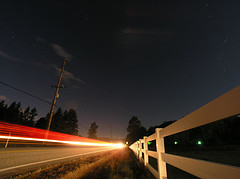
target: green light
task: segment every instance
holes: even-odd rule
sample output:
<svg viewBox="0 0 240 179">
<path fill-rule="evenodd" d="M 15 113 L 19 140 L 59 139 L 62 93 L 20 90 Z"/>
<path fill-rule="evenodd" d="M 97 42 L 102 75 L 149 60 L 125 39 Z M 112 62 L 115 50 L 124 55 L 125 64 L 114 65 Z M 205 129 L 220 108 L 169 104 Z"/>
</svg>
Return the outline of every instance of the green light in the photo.
<svg viewBox="0 0 240 179">
<path fill-rule="evenodd" d="M 149 145 L 153 142 L 151 142 L 149 140 L 148 145 Z"/>
<path fill-rule="evenodd" d="M 174 143 L 175 145 L 179 143 L 177 142 L 176 140 Z"/>
<path fill-rule="evenodd" d="M 198 140 L 200 141 L 197 141 L 198 146 L 199 145 L 202 145 L 202 141 Z"/>
</svg>

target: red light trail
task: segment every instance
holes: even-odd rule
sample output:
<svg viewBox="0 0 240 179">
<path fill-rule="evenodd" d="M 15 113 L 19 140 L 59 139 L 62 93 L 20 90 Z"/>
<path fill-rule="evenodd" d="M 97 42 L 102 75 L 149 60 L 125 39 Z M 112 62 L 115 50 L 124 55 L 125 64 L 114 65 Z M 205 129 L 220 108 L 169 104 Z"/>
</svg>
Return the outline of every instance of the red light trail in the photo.
<svg viewBox="0 0 240 179">
<path fill-rule="evenodd" d="M 2 122 L 0 122 L 0 139 L 28 141 L 45 142 L 57 143 L 74 145 L 95 146 L 103 146 L 118 147 L 122 147 L 123 145 L 124 144 L 119 144 L 106 142 L 87 138 L 83 137 L 75 136 L 61 133 L 49 131 L 47 139 L 46 136 L 47 130 L 45 130 L 29 127 L 13 124 Z"/>
</svg>

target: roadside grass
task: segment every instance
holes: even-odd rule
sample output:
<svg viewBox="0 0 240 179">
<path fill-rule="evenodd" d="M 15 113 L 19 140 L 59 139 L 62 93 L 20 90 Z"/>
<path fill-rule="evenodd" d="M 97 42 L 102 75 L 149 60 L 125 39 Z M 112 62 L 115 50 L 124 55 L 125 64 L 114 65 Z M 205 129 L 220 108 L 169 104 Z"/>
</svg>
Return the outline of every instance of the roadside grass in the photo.
<svg viewBox="0 0 240 179">
<path fill-rule="evenodd" d="M 46 167 L 38 169 L 38 170 L 25 173 L 16 176 L 12 176 L 11 178 L 18 179 L 35 179 L 52 178 L 59 178 L 72 171 L 79 167 L 83 166 L 88 165 L 95 162 L 106 155 L 107 155 L 107 152 L 103 152 L 105 153 L 97 154 L 93 155 L 79 158 L 74 160 L 53 165 L 50 165 Z"/>
<path fill-rule="evenodd" d="M 19 179 L 38 179 L 47 178 L 76 179 L 120 179 L 124 178 L 131 179 L 153 179 L 155 178 L 145 167 L 143 163 L 139 162 L 135 155 L 129 148 L 125 147 L 126 148 L 119 149 L 98 154 L 91 156 L 83 157 L 79 159 L 54 165 L 31 172 L 20 175 L 13 177 Z"/>
<path fill-rule="evenodd" d="M 84 167 L 79 168 L 73 172 L 69 172 L 68 174 L 61 178 L 62 179 L 77 179 L 75 178 L 84 179 L 120 179 L 124 178 L 133 179 L 153 179 L 155 178 L 145 167 L 143 163 L 139 162 L 135 155 L 133 153 L 129 148 L 124 148 L 117 150 L 113 151 L 110 155 L 103 158 L 94 163 L 91 164 Z"/>
</svg>

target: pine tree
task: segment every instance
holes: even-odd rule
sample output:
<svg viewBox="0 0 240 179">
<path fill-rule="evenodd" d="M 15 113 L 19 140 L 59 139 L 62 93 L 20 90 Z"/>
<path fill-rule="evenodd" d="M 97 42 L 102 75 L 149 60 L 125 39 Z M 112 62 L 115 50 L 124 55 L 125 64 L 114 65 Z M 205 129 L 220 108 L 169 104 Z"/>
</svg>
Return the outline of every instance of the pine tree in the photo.
<svg viewBox="0 0 240 179">
<path fill-rule="evenodd" d="M 56 112 L 53 116 L 51 124 L 51 126 L 50 130 L 53 131 L 62 133 L 66 133 L 66 127 L 67 129 L 66 121 L 64 119 L 63 115 L 62 108 L 58 108 Z"/>
<path fill-rule="evenodd" d="M 47 118 L 43 117 L 41 118 L 40 119 L 36 121 L 36 123 L 34 127 L 42 129 L 47 129 L 48 122 Z"/>
<path fill-rule="evenodd" d="M 93 139 L 97 139 L 97 134 L 96 136 L 97 132 L 98 126 L 96 123 L 97 122 L 93 122 L 92 124 L 91 122 L 91 125 L 89 129 L 88 136 L 88 137 Z"/>
<path fill-rule="evenodd" d="M 64 113 L 64 119 L 66 123 L 67 128 L 66 129 L 66 133 L 69 134 L 74 135 L 78 135 L 78 122 L 77 115 L 74 109 L 70 109 L 68 112 L 67 109 Z"/>
<path fill-rule="evenodd" d="M 128 135 L 126 137 L 126 141 L 130 144 L 134 143 L 137 140 L 143 138 L 147 133 L 146 129 L 141 125 L 141 121 L 135 116 L 134 116 L 129 120 L 127 129 L 128 133 Z"/>
<path fill-rule="evenodd" d="M 3 99 L 0 103 L 0 120 L 3 121 L 7 121 L 7 112 L 8 106 L 6 105 L 4 100 Z"/>
</svg>

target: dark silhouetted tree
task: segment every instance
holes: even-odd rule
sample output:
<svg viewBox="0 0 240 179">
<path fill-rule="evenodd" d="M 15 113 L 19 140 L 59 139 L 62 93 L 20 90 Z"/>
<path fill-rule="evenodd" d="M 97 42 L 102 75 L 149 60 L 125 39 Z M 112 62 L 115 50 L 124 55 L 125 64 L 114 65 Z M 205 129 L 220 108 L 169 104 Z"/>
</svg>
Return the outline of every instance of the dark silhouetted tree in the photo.
<svg viewBox="0 0 240 179">
<path fill-rule="evenodd" d="M 29 120 L 31 125 L 33 126 L 35 117 L 38 115 L 37 112 L 36 108 L 34 107 L 30 112 Z"/>
<path fill-rule="evenodd" d="M 40 118 L 40 119 L 36 121 L 36 123 L 34 127 L 42 129 L 47 129 L 48 124 L 48 120 L 44 117 Z"/>
<path fill-rule="evenodd" d="M 7 111 L 7 117 L 8 115 L 7 122 L 19 124 L 22 124 L 23 120 L 22 122 L 22 119 L 20 119 L 20 113 L 21 107 L 21 103 L 17 103 L 14 101 L 9 107 Z"/>
<path fill-rule="evenodd" d="M 8 107 L 5 103 L 5 101 L 1 101 L 0 104 L 0 120 L 3 121 L 7 121 L 7 118 L 8 114 L 7 113 Z"/>
<path fill-rule="evenodd" d="M 21 107 L 21 103 L 16 103 L 15 101 L 8 107 L 3 100 L 2 102 L 1 100 L 0 105 L 0 120 L 11 123 L 13 123 L 28 126 L 33 127 L 35 122 L 34 119 L 37 115 L 37 111 L 36 108 L 34 108 L 31 110 L 29 106 L 24 110 Z"/>
<path fill-rule="evenodd" d="M 92 122 L 88 132 L 88 137 L 93 139 L 97 139 L 97 134 L 96 136 L 98 127 L 99 126 L 95 123 L 97 122 L 93 122 L 93 124 Z"/>
<path fill-rule="evenodd" d="M 56 112 L 53 116 L 50 129 L 52 131 L 63 133 L 66 133 L 67 129 L 67 124 L 65 120 L 63 115 L 62 108 L 58 108 Z"/>
<path fill-rule="evenodd" d="M 143 138 L 143 136 L 146 136 L 147 132 L 145 128 L 141 125 L 141 121 L 135 116 L 134 116 L 129 120 L 127 130 L 128 131 L 128 135 L 126 136 L 126 140 L 130 145 L 139 139 Z"/>
<path fill-rule="evenodd" d="M 67 109 L 64 113 L 64 119 L 66 123 L 66 133 L 69 134 L 74 135 L 78 135 L 78 122 L 77 115 L 74 109 L 70 109 L 68 112 Z"/>
<path fill-rule="evenodd" d="M 36 108 L 33 108 L 31 111 L 29 105 L 24 112 L 23 110 L 22 116 L 23 114 L 23 124 L 27 126 L 33 127 L 35 124 L 34 118 L 37 116 L 37 112 Z"/>
<path fill-rule="evenodd" d="M 74 135 L 78 135 L 78 122 L 77 115 L 74 109 L 70 109 L 69 111 L 65 110 L 63 114 L 63 112 L 61 108 L 58 108 L 56 112 L 53 116 L 50 129 L 52 131 L 69 134 Z M 45 116 L 47 117 L 43 117 L 36 121 L 35 128 L 47 129 L 49 121 L 50 114 L 49 113 Z M 33 117 L 35 113 L 34 112 L 36 111 L 32 110 L 30 114 L 31 114 L 31 117 Z"/>
</svg>

